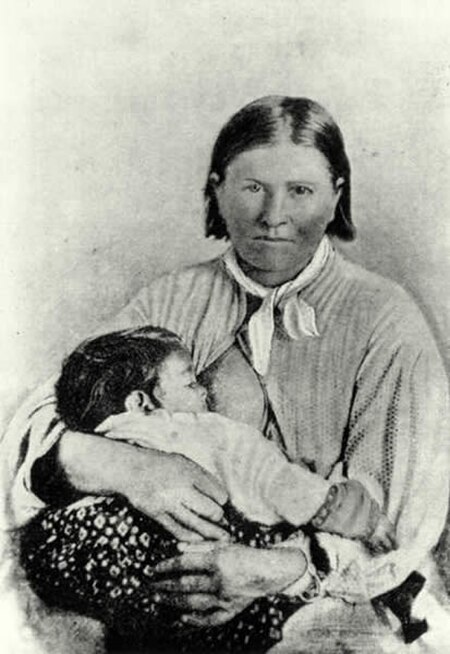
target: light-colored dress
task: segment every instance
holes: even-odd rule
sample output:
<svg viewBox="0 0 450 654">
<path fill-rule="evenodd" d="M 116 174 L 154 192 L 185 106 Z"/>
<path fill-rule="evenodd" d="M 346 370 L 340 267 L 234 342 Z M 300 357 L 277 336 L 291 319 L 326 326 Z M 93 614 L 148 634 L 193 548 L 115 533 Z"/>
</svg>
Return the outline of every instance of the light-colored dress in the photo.
<svg viewBox="0 0 450 654">
<path fill-rule="evenodd" d="M 327 648 L 326 625 L 335 623 L 333 610 L 338 612 L 343 651 L 362 651 L 364 642 L 380 645 L 383 636 L 391 636 L 393 630 L 382 623 L 371 608 L 370 599 L 400 584 L 414 569 L 423 572 L 431 589 L 437 578 L 431 555 L 445 523 L 449 490 L 448 384 L 439 355 L 421 313 L 402 288 L 349 262 L 333 249 L 315 276 L 280 302 L 305 305 L 313 309 L 317 334 L 288 334 L 282 319 L 275 314 L 268 367 L 264 375 L 257 376 L 274 412 L 290 461 L 302 463 L 326 478 L 339 463 L 344 474 L 363 476 L 379 491 L 383 510 L 396 527 L 400 549 L 375 558 L 368 555 L 363 545 L 328 533 L 319 536 L 333 566 L 326 583 L 327 596 L 308 607 L 309 613 L 296 633 L 297 651 L 313 652 L 311 634 L 325 633 L 316 646 L 322 652 L 339 650 Z M 247 314 L 248 294 L 227 269 L 222 257 L 163 276 L 142 291 L 105 330 L 151 324 L 167 327 L 181 336 L 191 351 L 198 374 L 221 360 L 238 337 Z M 64 428 L 55 418 L 51 381 L 18 413 L 4 442 L 12 483 L 8 510 L 15 525 L 25 522 L 43 505 L 31 490 L 30 473 L 32 463 L 55 443 Z M 226 367 L 226 356 L 224 367 L 218 366 L 216 387 L 225 399 L 218 410 L 241 420 L 244 406 L 257 423 L 258 403 L 246 386 L 233 383 L 233 366 Z"/>
</svg>

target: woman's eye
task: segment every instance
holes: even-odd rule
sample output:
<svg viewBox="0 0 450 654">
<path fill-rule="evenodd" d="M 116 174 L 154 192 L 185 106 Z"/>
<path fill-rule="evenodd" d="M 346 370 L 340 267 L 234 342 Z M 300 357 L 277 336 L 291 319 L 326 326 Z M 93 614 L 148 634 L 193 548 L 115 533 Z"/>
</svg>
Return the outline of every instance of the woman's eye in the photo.
<svg viewBox="0 0 450 654">
<path fill-rule="evenodd" d="M 194 390 L 197 388 L 198 384 L 198 383 L 199 382 L 195 381 L 193 382 L 192 382 L 188 384 L 188 388 Z"/>
<path fill-rule="evenodd" d="M 255 182 L 255 183 L 248 184 L 245 188 L 252 193 L 257 193 L 261 191 L 262 190 L 262 186 L 259 184 Z"/>
<path fill-rule="evenodd" d="M 293 187 L 292 186 L 291 192 L 296 196 L 302 196 L 309 195 L 313 192 L 312 191 L 311 189 L 303 185 L 297 185 Z"/>
</svg>

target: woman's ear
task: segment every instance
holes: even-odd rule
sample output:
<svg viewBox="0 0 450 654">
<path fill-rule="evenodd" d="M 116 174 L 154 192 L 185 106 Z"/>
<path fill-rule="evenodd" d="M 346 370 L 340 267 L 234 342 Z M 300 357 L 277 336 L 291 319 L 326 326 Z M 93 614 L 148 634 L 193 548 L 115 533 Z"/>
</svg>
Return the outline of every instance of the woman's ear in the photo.
<svg viewBox="0 0 450 654">
<path fill-rule="evenodd" d="M 224 180 L 220 178 L 218 174 L 214 172 L 212 172 L 209 177 L 209 183 L 213 193 L 220 213 L 220 204 L 224 187 L 223 182 Z"/>
<path fill-rule="evenodd" d="M 343 177 L 339 177 L 334 183 L 335 195 L 333 199 L 333 210 L 329 221 L 328 222 L 328 227 L 336 218 L 336 213 L 342 194 L 345 181 Z"/>
<path fill-rule="evenodd" d="M 209 181 L 212 187 L 216 190 L 220 183 L 220 179 L 218 174 L 216 172 L 212 172 L 209 176 Z"/>
<path fill-rule="evenodd" d="M 209 176 L 209 185 L 217 199 L 223 187 L 224 178 L 221 178 L 218 173 L 214 172 L 212 172 Z"/>
<path fill-rule="evenodd" d="M 156 408 L 147 393 L 141 390 L 134 390 L 127 395 L 124 403 L 126 411 L 131 412 L 149 413 L 151 411 Z"/>
</svg>

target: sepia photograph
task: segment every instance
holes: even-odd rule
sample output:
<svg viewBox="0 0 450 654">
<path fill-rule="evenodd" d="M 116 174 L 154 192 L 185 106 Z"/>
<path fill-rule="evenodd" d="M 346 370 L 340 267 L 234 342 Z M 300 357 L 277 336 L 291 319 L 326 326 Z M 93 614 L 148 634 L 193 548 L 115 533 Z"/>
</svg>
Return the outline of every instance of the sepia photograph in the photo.
<svg viewBox="0 0 450 654">
<path fill-rule="evenodd" d="M 0 650 L 8 654 L 444 654 L 450 651 L 450 412 L 450 7 L 438 0 L 339 0 L 102 0 L 89 4 L 80 0 L 4 0 L 0 30 L 0 238 L 2 242 L 0 356 Z"/>
</svg>

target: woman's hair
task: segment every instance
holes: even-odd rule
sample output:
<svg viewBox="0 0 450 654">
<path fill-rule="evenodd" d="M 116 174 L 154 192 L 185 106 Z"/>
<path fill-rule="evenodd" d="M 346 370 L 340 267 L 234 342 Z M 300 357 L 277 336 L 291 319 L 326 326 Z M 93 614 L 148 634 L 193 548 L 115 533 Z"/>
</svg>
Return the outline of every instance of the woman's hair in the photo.
<svg viewBox="0 0 450 654">
<path fill-rule="evenodd" d="M 179 337 L 165 329 L 149 326 L 110 333 L 84 342 L 69 355 L 63 363 L 62 371 L 56 386 L 57 411 L 69 429 L 80 431 L 91 432 L 105 419 L 110 415 L 124 411 L 126 397 L 134 390 L 142 390 L 147 392 L 157 407 L 153 392 L 158 379 L 158 373 L 161 365 L 170 354 L 176 351 L 186 351 Z"/>
<path fill-rule="evenodd" d="M 228 237 L 228 231 L 224 220 L 220 213 L 215 194 L 215 186 L 211 178 L 212 173 L 217 174 L 220 183 L 224 179 L 228 165 L 240 154 L 246 151 L 260 147 L 274 145 L 282 139 L 288 137 L 292 143 L 316 148 L 327 160 L 333 183 L 339 178 L 343 178 L 344 182 L 341 195 L 332 222 L 328 225 L 327 232 L 343 240 L 354 240 L 356 231 L 351 219 L 351 171 L 341 131 L 329 113 L 319 104 L 309 99 L 280 96 L 268 96 L 252 102 L 241 109 L 225 124 L 218 136 L 214 146 L 204 194 L 206 202 L 206 236 L 212 236 L 218 239 Z"/>
</svg>

